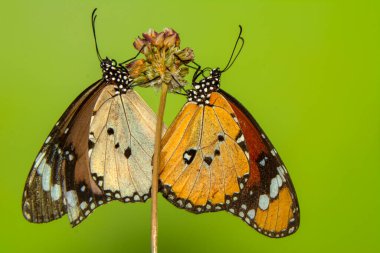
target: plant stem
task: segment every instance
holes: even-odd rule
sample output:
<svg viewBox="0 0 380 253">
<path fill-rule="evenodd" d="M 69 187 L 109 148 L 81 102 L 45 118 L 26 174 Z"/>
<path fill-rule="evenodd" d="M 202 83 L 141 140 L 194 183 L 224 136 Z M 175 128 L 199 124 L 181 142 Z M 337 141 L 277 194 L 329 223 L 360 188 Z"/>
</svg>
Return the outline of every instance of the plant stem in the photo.
<svg viewBox="0 0 380 253">
<path fill-rule="evenodd" d="M 162 133 L 163 119 L 166 101 L 166 98 L 168 89 L 168 85 L 164 83 L 161 88 L 161 94 L 159 108 L 157 116 L 155 139 L 154 159 L 153 164 L 152 183 L 151 196 L 152 200 L 151 221 L 151 253 L 158 253 L 158 243 L 157 245 L 158 237 L 158 228 L 157 205 L 158 183 L 158 175 L 160 163 L 161 149 L 161 141 Z"/>
</svg>

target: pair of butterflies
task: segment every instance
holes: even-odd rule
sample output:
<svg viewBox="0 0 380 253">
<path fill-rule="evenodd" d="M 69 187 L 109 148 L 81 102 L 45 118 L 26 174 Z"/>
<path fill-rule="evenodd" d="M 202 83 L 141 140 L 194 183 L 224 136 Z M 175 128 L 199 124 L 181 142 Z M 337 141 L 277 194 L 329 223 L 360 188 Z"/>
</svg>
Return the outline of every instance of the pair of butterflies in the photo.
<svg viewBox="0 0 380 253">
<path fill-rule="evenodd" d="M 261 233 L 270 237 L 283 237 L 295 232 L 299 225 L 299 209 L 295 191 L 287 171 L 276 151 L 260 127 L 248 111 L 235 99 L 220 88 L 220 78 L 222 73 L 231 67 L 237 56 L 232 60 L 233 53 L 227 65 L 223 70 L 217 69 L 211 70 L 209 76 L 204 76 L 205 69 L 198 68 L 194 75 L 192 83 L 194 89 L 185 91 L 188 101 L 164 135 L 162 142 L 160 173 L 160 190 L 165 198 L 178 207 L 194 213 L 211 212 L 225 210 L 241 218 L 249 225 Z M 67 214 L 72 225 L 75 226 L 85 219 L 95 208 L 113 200 L 125 202 L 144 202 L 149 198 L 152 180 L 152 170 L 151 161 L 154 151 L 154 139 L 156 120 L 155 114 L 138 94 L 133 89 L 134 81 L 128 73 L 128 69 L 108 58 L 102 59 L 96 43 L 96 47 L 103 75 L 102 79 L 96 82 L 79 95 L 60 118 L 46 140 L 35 160 L 25 185 L 22 204 L 23 215 L 28 221 L 36 223 L 48 222 Z M 235 52 L 238 41 L 242 41 L 241 30 L 233 52 Z M 94 12 L 92 18 L 93 29 L 96 17 Z"/>
</svg>

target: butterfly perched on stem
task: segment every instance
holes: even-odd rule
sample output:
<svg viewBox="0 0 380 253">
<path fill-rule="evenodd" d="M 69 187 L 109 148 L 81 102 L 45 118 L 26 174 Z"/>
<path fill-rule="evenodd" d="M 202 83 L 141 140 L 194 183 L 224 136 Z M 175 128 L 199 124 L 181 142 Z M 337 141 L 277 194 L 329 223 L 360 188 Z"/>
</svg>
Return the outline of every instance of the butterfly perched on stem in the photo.
<svg viewBox="0 0 380 253">
<path fill-rule="evenodd" d="M 225 210 L 239 217 L 256 230 L 269 237 L 283 237 L 295 232 L 299 225 L 299 209 L 296 194 L 288 173 L 280 157 L 266 135 L 248 110 L 231 95 L 220 88 L 220 76 L 231 67 L 239 54 L 244 44 L 244 40 L 241 36 L 242 30 L 240 26 L 240 32 L 229 61 L 224 69 L 210 69 L 210 74 L 205 77 L 205 72 L 210 68 L 202 69 L 199 64 L 192 81 L 193 89 L 186 91 L 188 101 L 184 106 L 163 137 L 160 176 L 161 190 L 165 198 L 178 207 L 197 214 Z M 235 55 L 239 41 L 241 46 Z"/>
<path fill-rule="evenodd" d="M 103 59 L 100 55 L 97 44 L 95 31 L 96 9 L 92 12 L 92 24 L 97 54 L 99 59 L 103 77 L 85 90 L 71 104 L 58 121 L 47 138 L 35 160 L 26 182 L 22 202 L 22 208 L 24 216 L 28 221 L 36 223 L 48 222 L 58 218 L 67 213 L 70 221 L 73 226 L 77 225 L 91 213 L 95 208 L 113 200 L 118 200 L 124 202 L 142 202 L 147 200 L 150 194 L 152 171 L 151 160 L 153 152 L 156 118 L 154 113 L 142 99 L 133 89 L 134 81 L 124 64 L 136 58 L 137 56 L 118 65 L 116 61 L 108 58 Z"/>
</svg>

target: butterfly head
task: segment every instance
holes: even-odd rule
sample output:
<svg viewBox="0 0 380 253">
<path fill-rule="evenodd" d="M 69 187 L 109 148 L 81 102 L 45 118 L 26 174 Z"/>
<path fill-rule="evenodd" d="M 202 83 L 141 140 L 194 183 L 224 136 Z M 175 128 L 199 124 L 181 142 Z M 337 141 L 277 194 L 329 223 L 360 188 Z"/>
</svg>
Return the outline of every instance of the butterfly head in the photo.
<svg viewBox="0 0 380 253">
<path fill-rule="evenodd" d="M 215 79 L 220 79 L 222 72 L 220 69 L 221 68 L 214 68 L 216 69 L 212 69 L 210 72 L 210 76 L 214 78 Z"/>
<path fill-rule="evenodd" d="M 100 64 L 101 70 L 102 68 L 103 73 L 109 70 L 111 67 L 116 68 L 117 63 L 116 62 L 115 60 L 111 59 L 110 60 L 107 56 L 106 58 L 101 60 Z"/>
</svg>

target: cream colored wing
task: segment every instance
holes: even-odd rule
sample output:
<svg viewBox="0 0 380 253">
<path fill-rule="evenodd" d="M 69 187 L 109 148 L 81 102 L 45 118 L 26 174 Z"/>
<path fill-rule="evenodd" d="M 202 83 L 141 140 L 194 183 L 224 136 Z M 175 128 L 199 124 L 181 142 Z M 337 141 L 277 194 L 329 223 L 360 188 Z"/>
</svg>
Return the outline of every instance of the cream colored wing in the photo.
<svg viewBox="0 0 380 253">
<path fill-rule="evenodd" d="M 145 201 L 149 198 L 152 178 L 152 167 L 151 163 L 154 150 L 154 137 L 155 133 L 156 117 L 154 113 L 136 92 L 129 90 L 124 94 L 114 95 L 114 87 L 110 86 L 104 89 L 97 102 L 94 109 L 90 125 L 89 144 L 89 153 L 91 174 L 96 183 L 103 191 L 108 201 L 115 199 L 125 202 L 132 202 Z"/>
</svg>

